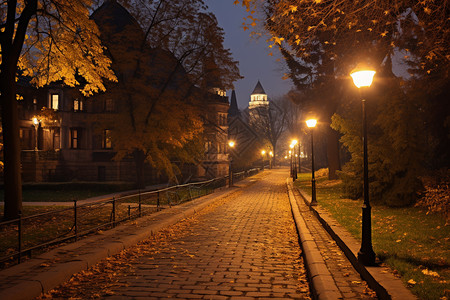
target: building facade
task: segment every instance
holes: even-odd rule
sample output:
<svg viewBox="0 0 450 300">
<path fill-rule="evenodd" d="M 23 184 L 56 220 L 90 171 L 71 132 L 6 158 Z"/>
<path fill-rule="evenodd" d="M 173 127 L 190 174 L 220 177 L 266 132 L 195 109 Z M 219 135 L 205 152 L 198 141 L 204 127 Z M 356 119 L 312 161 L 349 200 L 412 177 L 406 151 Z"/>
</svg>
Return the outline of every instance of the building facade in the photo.
<svg viewBox="0 0 450 300">
<path fill-rule="evenodd" d="M 22 150 L 22 175 L 24 182 L 61 181 L 115 181 L 136 182 L 136 174 L 135 163 L 132 157 L 125 157 L 119 161 L 113 160 L 116 154 L 109 129 L 99 127 L 97 121 L 106 118 L 112 119 L 118 114 L 120 98 L 107 92 L 101 95 L 85 98 L 76 88 L 72 88 L 56 83 L 39 89 L 32 87 L 27 78 L 21 78 L 18 84 L 18 102 L 20 118 L 20 135 Z M 193 164 L 181 166 L 183 180 L 205 179 L 228 175 L 228 157 L 226 150 L 228 127 L 227 121 L 228 99 L 224 92 L 218 88 L 198 89 L 197 96 L 202 97 L 204 126 L 205 148 L 204 159 Z M 120 37 L 140 39 L 141 35 L 137 33 L 137 23 L 120 4 L 114 1 L 108 1 L 93 14 L 94 21 L 100 21 L 99 28 L 107 29 L 107 38 L 114 42 L 115 31 L 130 26 L 133 35 L 123 31 L 117 32 Z M 143 181 L 147 184 L 165 183 L 168 179 L 147 163 L 144 167 Z M 156 49 L 148 54 L 155 62 L 151 67 L 164 69 L 164 62 L 170 62 L 170 53 Z M 181 81 L 187 77 L 181 67 L 178 75 Z M 127 70 L 123 70 L 123 77 L 127 76 Z M 117 44 L 110 43 L 111 47 Z"/>
</svg>

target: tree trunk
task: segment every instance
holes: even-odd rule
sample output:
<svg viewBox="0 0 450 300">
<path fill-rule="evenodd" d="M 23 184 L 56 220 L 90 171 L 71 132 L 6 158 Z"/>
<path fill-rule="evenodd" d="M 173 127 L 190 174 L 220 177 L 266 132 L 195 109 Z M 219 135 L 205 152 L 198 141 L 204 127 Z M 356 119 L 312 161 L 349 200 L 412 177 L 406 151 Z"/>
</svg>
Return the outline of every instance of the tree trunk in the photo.
<svg viewBox="0 0 450 300">
<path fill-rule="evenodd" d="M 22 208 L 22 194 L 20 145 L 18 109 L 15 96 L 16 92 L 15 73 L 15 68 L 9 69 L 6 64 L 2 64 L 2 69 L 0 73 L 0 96 L 1 102 L 3 134 L 4 172 L 4 219 L 9 220 L 18 218 Z"/>
<path fill-rule="evenodd" d="M 139 150 L 135 150 L 134 152 L 134 156 L 136 168 L 136 187 L 139 189 L 144 188 L 144 180 L 143 176 L 144 170 L 145 156 L 143 151 Z"/>
<path fill-rule="evenodd" d="M 329 179 L 332 180 L 338 179 L 338 177 L 336 171 L 341 169 L 340 161 L 339 148 L 339 134 L 334 130 L 330 127 L 328 126 L 326 130 L 327 140 L 327 155 L 329 174 Z"/>
</svg>

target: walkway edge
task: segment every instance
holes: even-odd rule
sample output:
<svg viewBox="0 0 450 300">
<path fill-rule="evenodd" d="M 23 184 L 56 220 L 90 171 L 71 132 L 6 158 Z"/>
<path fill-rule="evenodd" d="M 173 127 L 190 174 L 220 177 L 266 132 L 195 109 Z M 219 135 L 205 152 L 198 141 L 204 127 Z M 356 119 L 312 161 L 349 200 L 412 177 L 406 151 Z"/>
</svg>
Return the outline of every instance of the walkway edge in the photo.
<svg viewBox="0 0 450 300">
<path fill-rule="evenodd" d="M 251 177 L 239 182 L 232 189 L 224 189 L 157 213 L 149 215 L 121 225 L 100 234 L 90 236 L 73 243 L 56 248 L 21 264 L 0 271 L 0 299 L 17 300 L 26 300 L 33 299 L 50 290 L 69 279 L 72 275 L 87 269 L 102 260 L 138 243 L 138 242 L 150 237 L 159 231 L 183 219 L 191 216 L 218 200 L 222 199 L 248 185 L 252 184 Z M 160 219 L 149 225 L 143 224 L 170 210 L 180 210 L 169 217 Z M 78 249 L 86 249 L 83 254 L 78 254 Z M 24 273 L 30 278 L 24 278 Z"/>
<path fill-rule="evenodd" d="M 313 207 L 309 206 L 311 200 L 309 196 L 297 188 L 300 195 L 311 210 L 344 253 L 354 267 L 360 274 L 363 280 L 367 282 L 370 288 L 376 292 L 379 299 L 392 299 L 396 300 L 413 299 L 417 299 L 417 297 L 409 290 L 404 286 L 400 278 L 394 276 L 388 267 L 371 267 L 365 266 L 359 263 L 357 257 L 360 243 L 345 229 L 335 220 L 327 210 L 322 208 L 319 206 Z"/>
<path fill-rule="evenodd" d="M 318 248 L 301 214 L 292 190 L 292 183 L 288 177 L 286 182 L 288 190 L 288 194 L 292 212 L 299 236 L 304 258 L 304 264 L 307 270 L 313 295 L 315 299 L 324 300 L 330 299 L 330 300 L 343 298 L 331 274 L 328 269 Z"/>
</svg>

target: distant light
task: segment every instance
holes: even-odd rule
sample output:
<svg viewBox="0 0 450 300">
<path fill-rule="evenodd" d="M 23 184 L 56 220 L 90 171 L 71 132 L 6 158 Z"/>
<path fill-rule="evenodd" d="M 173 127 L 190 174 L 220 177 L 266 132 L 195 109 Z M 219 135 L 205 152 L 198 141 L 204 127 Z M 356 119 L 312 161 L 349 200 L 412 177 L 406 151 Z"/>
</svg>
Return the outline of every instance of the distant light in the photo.
<svg viewBox="0 0 450 300">
<path fill-rule="evenodd" d="M 270 150 L 269 155 L 273 157 L 273 152 L 271 151 Z"/>
<path fill-rule="evenodd" d="M 312 128 L 316 126 L 317 122 L 317 120 L 315 119 L 310 119 L 306 121 L 307 126 L 310 128 Z"/>
<path fill-rule="evenodd" d="M 266 151 L 264 150 L 262 150 L 261 153 L 263 155 L 265 155 Z"/>
<path fill-rule="evenodd" d="M 235 142 L 233 141 L 229 141 L 228 144 L 230 147 L 234 147 L 235 146 Z"/>
<path fill-rule="evenodd" d="M 295 146 L 298 142 L 295 138 L 294 140 L 292 140 L 291 144 Z"/>
<path fill-rule="evenodd" d="M 39 120 L 35 117 L 33 117 L 32 121 L 34 125 L 38 125 L 39 124 Z"/>
<path fill-rule="evenodd" d="M 363 70 L 359 71 L 353 72 L 350 75 L 352 78 L 355 85 L 359 88 L 364 87 L 368 87 L 372 84 L 373 78 L 376 72 L 372 70 Z"/>
</svg>

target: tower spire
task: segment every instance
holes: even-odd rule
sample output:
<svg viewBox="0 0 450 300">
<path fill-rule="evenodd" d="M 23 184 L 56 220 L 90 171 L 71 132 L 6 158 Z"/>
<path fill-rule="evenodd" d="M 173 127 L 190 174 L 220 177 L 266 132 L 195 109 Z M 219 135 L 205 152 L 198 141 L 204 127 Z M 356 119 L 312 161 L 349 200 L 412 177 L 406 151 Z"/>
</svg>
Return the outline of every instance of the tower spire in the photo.
<svg viewBox="0 0 450 300">
<path fill-rule="evenodd" d="M 228 116 L 231 117 L 239 116 L 240 114 L 240 112 L 238 108 L 237 101 L 236 97 L 235 90 L 232 90 L 231 98 L 230 102 L 230 106 L 228 112 Z"/>
</svg>

